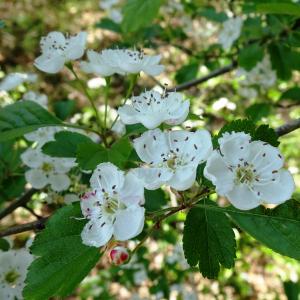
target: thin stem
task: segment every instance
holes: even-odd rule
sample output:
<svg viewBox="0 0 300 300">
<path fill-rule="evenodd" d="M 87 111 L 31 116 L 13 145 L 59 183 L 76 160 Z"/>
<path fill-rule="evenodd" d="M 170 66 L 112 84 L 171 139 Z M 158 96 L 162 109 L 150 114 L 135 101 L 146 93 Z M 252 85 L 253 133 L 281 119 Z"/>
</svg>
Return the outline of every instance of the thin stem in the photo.
<svg viewBox="0 0 300 300">
<path fill-rule="evenodd" d="M 125 96 L 125 98 L 122 104 L 122 106 L 125 105 L 128 99 L 132 93 L 134 87 L 137 81 L 139 75 L 138 74 L 134 74 L 129 77 L 129 86 Z M 119 117 L 119 115 L 118 114 L 112 123 L 111 128 L 112 128 L 117 121 Z"/>
<path fill-rule="evenodd" d="M 107 127 L 107 119 L 108 103 L 108 99 L 110 88 L 110 77 L 106 77 L 106 85 L 104 90 L 105 98 L 105 105 L 104 122 L 104 131 L 106 131 Z"/>
<path fill-rule="evenodd" d="M 92 97 L 91 96 L 88 91 L 85 84 L 84 83 L 78 76 L 74 69 L 72 64 L 71 63 L 66 65 L 67 67 L 71 72 L 79 83 L 84 93 L 88 99 L 95 113 L 96 117 L 97 124 L 100 131 L 103 131 L 103 128 L 100 116 L 97 108 Z"/>
</svg>

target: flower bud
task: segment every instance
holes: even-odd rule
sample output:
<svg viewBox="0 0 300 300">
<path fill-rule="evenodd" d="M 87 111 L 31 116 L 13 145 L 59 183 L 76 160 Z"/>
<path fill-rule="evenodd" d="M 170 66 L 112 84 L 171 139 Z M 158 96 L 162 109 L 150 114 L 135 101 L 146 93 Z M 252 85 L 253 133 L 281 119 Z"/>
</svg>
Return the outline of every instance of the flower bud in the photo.
<svg viewBox="0 0 300 300">
<path fill-rule="evenodd" d="M 121 246 L 116 246 L 110 251 L 109 255 L 112 263 L 116 265 L 121 265 L 125 263 L 128 259 L 129 258 L 129 254 L 127 249 Z"/>
</svg>

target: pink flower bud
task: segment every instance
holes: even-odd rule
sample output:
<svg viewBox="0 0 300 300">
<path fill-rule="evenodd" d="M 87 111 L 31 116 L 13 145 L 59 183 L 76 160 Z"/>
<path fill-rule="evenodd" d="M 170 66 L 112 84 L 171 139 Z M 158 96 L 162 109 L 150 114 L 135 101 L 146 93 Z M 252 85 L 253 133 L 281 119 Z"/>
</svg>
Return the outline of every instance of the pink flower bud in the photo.
<svg viewBox="0 0 300 300">
<path fill-rule="evenodd" d="M 112 263 L 116 265 L 120 265 L 124 263 L 128 260 L 129 256 L 127 249 L 121 246 L 116 246 L 110 251 L 109 255 Z"/>
</svg>

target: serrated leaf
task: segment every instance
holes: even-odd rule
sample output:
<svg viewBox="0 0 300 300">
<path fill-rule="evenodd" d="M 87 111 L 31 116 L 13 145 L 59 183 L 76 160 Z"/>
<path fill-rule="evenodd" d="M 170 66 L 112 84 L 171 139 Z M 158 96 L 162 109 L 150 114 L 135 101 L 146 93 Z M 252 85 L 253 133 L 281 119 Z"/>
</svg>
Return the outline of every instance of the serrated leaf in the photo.
<svg viewBox="0 0 300 300">
<path fill-rule="evenodd" d="M 94 143 L 86 144 L 79 144 L 77 151 L 77 161 L 80 167 L 85 170 L 94 170 L 99 163 L 106 162 L 110 162 L 114 164 L 120 168 L 123 169 L 129 158 L 132 151 L 132 147 L 128 137 L 124 137 L 112 145 L 110 149 L 105 148 L 100 145 Z"/>
<path fill-rule="evenodd" d="M 133 32 L 138 30 L 151 24 L 151 23 L 157 15 L 162 2 L 161 0 L 127 0 L 123 9 L 123 20 L 121 26 L 124 32 Z"/>
<path fill-rule="evenodd" d="M 76 219 L 82 217 L 79 204 L 67 206 L 58 210 L 49 220 L 46 224 L 46 228 L 42 232 L 37 235 L 31 248 L 32 253 L 37 257 L 30 266 L 26 279 L 26 285 L 23 291 L 24 299 L 33 300 L 43 300 L 55 296 L 67 297 L 96 264 L 100 257 L 99 249 L 83 245 L 80 234 L 87 220 Z"/>
<path fill-rule="evenodd" d="M 245 111 L 247 117 L 255 122 L 259 121 L 260 120 L 264 117 L 266 117 L 270 114 L 272 109 L 272 105 L 268 103 L 255 103 L 247 108 Z"/>
<path fill-rule="evenodd" d="M 263 207 L 259 207 L 255 209 L 247 211 L 241 211 L 234 208 L 225 209 L 237 225 L 256 239 L 268 247 L 277 252 L 295 259 L 300 260 L 300 206 L 298 202 L 290 200 L 285 203 L 278 206 L 274 209 L 267 209 Z"/>
<path fill-rule="evenodd" d="M 239 53 L 238 60 L 239 65 L 246 70 L 249 71 L 260 61 L 263 59 L 264 51 L 262 47 L 257 43 L 255 43 L 243 48 Z"/>
<path fill-rule="evenodd" d="M 189 212 L 186 218 L 183 236 L 183 245 L 185 257 L 190 265 L 193 266 L 199 265 L 200 271 L 204 277 L 212 278 L 216 278 L 220 270 L 220 266 L 224 266 L 226 268 L 230 268 L 234 266 L 236 244 L 234 234 L 229 221 L 225 214 L 222 212 L 210 210 L 202 207 L 194 207 Z M 203 203 L 213 206 L 217 205 L 209 200 L 203 200 Z"/>
<path fill-rule="evenodd" d="M 41 106 L 31 101 L 20 101 L 13 104 L 6 106 L 0 110 L 0 141 L 3 141 L 23 136 L 24 134 L 35 130 L 41 127 L 54 125 L 61 125 L 61 121 L 51 114 Z"/>
<path fill-rule="evenodd" d="M 43 152 L 48 155 L 50 156 L 59 157 L 76 157 L 77 152 L 77 148 L 80 144 L 84 143 L 86 144 L 93 143 L 93 141 L 88 137 L 79 133 L 75 132 L 63 131 L 61 131 L 55 134 L 55 141 L 52 141 L 45 144 L 42 148 Z"/>
<path fill-rule="evenodd" d="M 276 147 L 280 144 L 278 140 L 278 136 L 274 130 L 267 125 L 260 125 L 256 130 L 253 136 L 252 137 L 253 140 L 258 140 L 266 142 L 275 147 Z"/>
</svg>

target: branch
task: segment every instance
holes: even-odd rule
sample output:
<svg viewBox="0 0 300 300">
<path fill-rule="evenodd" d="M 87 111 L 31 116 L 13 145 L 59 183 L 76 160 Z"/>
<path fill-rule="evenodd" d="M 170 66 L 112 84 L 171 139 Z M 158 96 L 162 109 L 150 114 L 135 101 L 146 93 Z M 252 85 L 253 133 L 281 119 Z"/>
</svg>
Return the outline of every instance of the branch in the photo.
<svg viewBox="0 0 300 300">
<path fill-rule="evenodd" d="M 299 128 L 300 128 L 300 118 L 293 120 L 275 129 L 275 131 L 279 137 L 289 133 Z"/>
<path fill-rule="evenodd" d="M 200 78 L 189 81 L 174 87 L 175 88 L 168 89 L 167 92 L 181 91 L 184 90 L 188 89 L 199 84 L 207 81 L 210 79 L 221 75 L 227 73 L 236 68 L 237 64 L 236 62 L 232 62 L 231 64 L 224 67 L 216 70 L 207 75 L 204 76 Z"/>
<path fill-rule="evenodd" d="M 36 191 L 35 189 L 30 189 L 19 199 L 14 202 L 6 208 L 0 212 L 0 220 L 2 219 L 11 213 L 16 209 L 19 207 L 24 206 L 31 200 L 31 198 Z"/>
<path fill-rule="evenodd" d="M 40 230 L 44 229 L 45 225 L 44 225 L 46 221 L 47 221 L 49 217 L 45 217 L 33 222 L 28 223 L 20 225 L 13 226 L 4 230 L 0 232 L 0 237 L 3 237 L 11 235 L 28 231 L 33 230 Z"/>
</svg>

